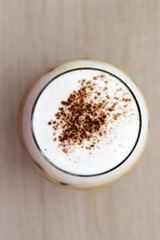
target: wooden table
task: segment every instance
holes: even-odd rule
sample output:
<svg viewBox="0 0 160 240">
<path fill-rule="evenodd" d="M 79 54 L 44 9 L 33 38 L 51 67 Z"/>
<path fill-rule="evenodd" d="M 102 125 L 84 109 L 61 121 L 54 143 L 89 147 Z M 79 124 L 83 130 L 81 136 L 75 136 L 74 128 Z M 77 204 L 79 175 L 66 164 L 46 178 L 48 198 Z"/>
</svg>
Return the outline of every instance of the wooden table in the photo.
<svg viewBox="0 0 160 240">
<path fill-rule="evenodd" d="M 107 240 L 160 240 L 160 149 L 159 142 L 160 136 L 159 117 L 160 109 L 159 105 L 160 95 L 160 1 L 142 0 L 35 0 L 31 1 L 21 0 L 0 0 L 0 239 L 5 240 L 54 240 Z M 86 192 L 82 191 L 64 190 L 53 185 L 40 177 L 25 159 L 18 141 L 16 121 L 19 104 L 26 89 L 35 78 L 52 65 L 60 61 L 79 57 L 87 57 L 105 60 L 125 70 L 138 84 L 144 93 L 150 109 L 151 126 L 149 143 L 142 159 L 132 173 L 119 182 L 107 188 L 99 190 Z"/>
</svg>

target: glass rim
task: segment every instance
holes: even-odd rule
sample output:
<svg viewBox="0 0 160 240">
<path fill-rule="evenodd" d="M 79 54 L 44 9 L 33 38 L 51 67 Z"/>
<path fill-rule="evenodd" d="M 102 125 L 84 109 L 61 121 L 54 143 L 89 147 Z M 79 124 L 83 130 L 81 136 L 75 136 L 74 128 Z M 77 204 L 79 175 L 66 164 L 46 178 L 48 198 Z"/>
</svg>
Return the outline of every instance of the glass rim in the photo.
<svg viewBox="0 0 160 240">
<path fill-rule="evenodd" d="M 70 69 L 59 74 L 54 77 L 45 84 L 37 96 L 33 104 L 33 106 L 31 112 L 31 131 L 34 142 L 38 150 L 41 155 L 51 166 L 64 173 L 70 175 L 80 177 L 94 177 L 103 175 L 113 171 L 114 170 L 121 166 L 131 155 L 134 151 L 138 143 L 140 137 L 142 126 L 142 121 L 141 110 L 137 99 L 135 95 L 128 85 L 119 77 L 112 73 L 106 70 L 98 68 L 92 67 L 78 67 L 80 68 L 76 68 Z M 128 155 L 118 164 L 112 168 L 103 172 L 94 174 L 83 174 L 73 173 L 63 169 L 59 167 L 55 164 L 48 158 L 47 157 L 40 147 L 37 140 L 34 132 L 33 121 L 34 112 L 36 107 L 36 105 L 40 97 L 43 92 L 49 85 L 52 82 L 61 76 L 65 74 L 73 71 L 77 71 L 78 70 L 94 70 L 103 72 L 108 74 L 114 77 L 118 80 L 123 84 L 125 85 L 125 86 L 131 94 L 136 104 L 138 110 L 139 118 L 139 129 L 135 143 L 132 148 Z M 133 82 L 133 81 L 130 77 L 129 79 Z M 44 73 L 43 77 L 45 75 Z"/>
</svg>

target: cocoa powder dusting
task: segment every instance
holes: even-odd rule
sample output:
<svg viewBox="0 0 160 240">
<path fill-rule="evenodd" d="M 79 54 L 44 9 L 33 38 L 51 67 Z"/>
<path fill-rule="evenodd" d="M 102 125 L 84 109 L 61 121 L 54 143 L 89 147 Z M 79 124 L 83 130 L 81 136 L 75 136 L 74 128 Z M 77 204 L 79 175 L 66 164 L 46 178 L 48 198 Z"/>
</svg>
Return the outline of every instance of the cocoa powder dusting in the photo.
<svg viewBox="0 0 160 240">
<path fill-rule="evenodd" d="M 128 98 L 123 98 L 120 100 L 119 98 L 113 97 L 108 94 L 108 87 L 99 87 L 96 81 L 103 81 L 105 85 L 108 83 L 104 74 L 100 74 L 102 75 L 94 76 L 91 80 L 87 81 L 84 79 L 78 81 L 80 86 L 78 90 L 72 92 L 69 96 L 67 100 L 61 101 L 61 105 L 58 110 L 54 117 L 54 120 L 50 120 L 47 125 L 52 125 L 53 133 L 54 137 L 53 140 L 54 142 L 58 141 L 58 145 L 62 150 L 63 152 L 67 154 L 73 151 L 75 147 L 80 146 L 78 147 L 84 148 L 84 142 L 85 144 L 85 149 L 89 150 L 94 149 L 100 138 L 104 137 L 108 133 L 107 128 L 108 124 L 118 120 L 117 119 L 124 114 L 120 110 L 118 103 L 120 101 L 126 103 L 132 100 Z M 117 91 L 121 91 L 120 87 Z"/>
</svg>

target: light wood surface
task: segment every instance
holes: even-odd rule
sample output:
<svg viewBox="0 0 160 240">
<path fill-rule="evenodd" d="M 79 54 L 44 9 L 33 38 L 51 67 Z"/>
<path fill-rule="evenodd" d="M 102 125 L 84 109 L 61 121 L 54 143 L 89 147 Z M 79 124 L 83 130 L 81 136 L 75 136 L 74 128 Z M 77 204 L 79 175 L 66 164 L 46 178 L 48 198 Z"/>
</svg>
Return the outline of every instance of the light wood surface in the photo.
<svg viewBox="0 0 160 240">
<path fill-rule="evenodd" d="M 64 240 L 118 240 L 160 240 L 160 149 L 159 145 L 160 133 L 159 121 L 160 83 L 160 1 L 148 0 L 35 0 L 31 1 L 21 0 L 0 0 L 0 239 L 7 240 L 41 240 L 45 239 Z M 26 89 L 34 79 L 47 68 L 60 61 L 79 57 L 87 57 L 105 60 L 125 70 L 137 83 L 143 91 L 149 105 L 151 122 L 150 136 L 148 145 L 142 159 L 132 173 L 119 182 L 107 188 L 99 190 L 86 192 L 61 189 L 46 181 L 36 173 L 25 159 L 18 141 L 16 122 L 19 104 Z"/>
</svg>

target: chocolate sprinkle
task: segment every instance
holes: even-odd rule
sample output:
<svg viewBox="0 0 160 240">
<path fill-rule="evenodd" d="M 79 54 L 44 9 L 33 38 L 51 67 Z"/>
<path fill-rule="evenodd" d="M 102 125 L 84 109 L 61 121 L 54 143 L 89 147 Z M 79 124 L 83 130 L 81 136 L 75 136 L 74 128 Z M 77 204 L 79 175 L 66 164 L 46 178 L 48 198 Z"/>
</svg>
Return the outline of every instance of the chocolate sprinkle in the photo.
<svg viewBox="0 0 160 240">
<path fill-rule="evenodd" d="M 58 142 L 58 146 L 62 149 L 63 152 L 67 154 L 74 151 L 75 146 L 87 149 L 88 150 L 94 149 L 98 143 L 100 138 L 104 137 L 107 133 L 107 128 L 108 124 L 118 120 L 123 114 L 119 105 L 119 102 L 124 103 L 126 108 L 126 102 L 130 102 L 132 100 L 129 98 L 111 97 L 108 92 L 108 87 L 104 87 L 104 85 L 108 84 L 105 74 L 94 76 L 91 80 L 87 81 L 84 79 L 78 81 L 80 85 L 78 90 L 72 92 L 69 96 L 67 100 L 61 101 L 61 105 L 58 110 L 54 117 L 56 119 L 48 121 L 48 125 L 52 125 L 53 133 L 54 136 L 53 141 Z M 101 87 L 96 83 L 99 81 L 103 81 L 103 87 Z M 121 91 L 122 89 L 120 88 L 115 91 Z M 56 133 L 58 135 L 55 137 Z"/>
</svg>

